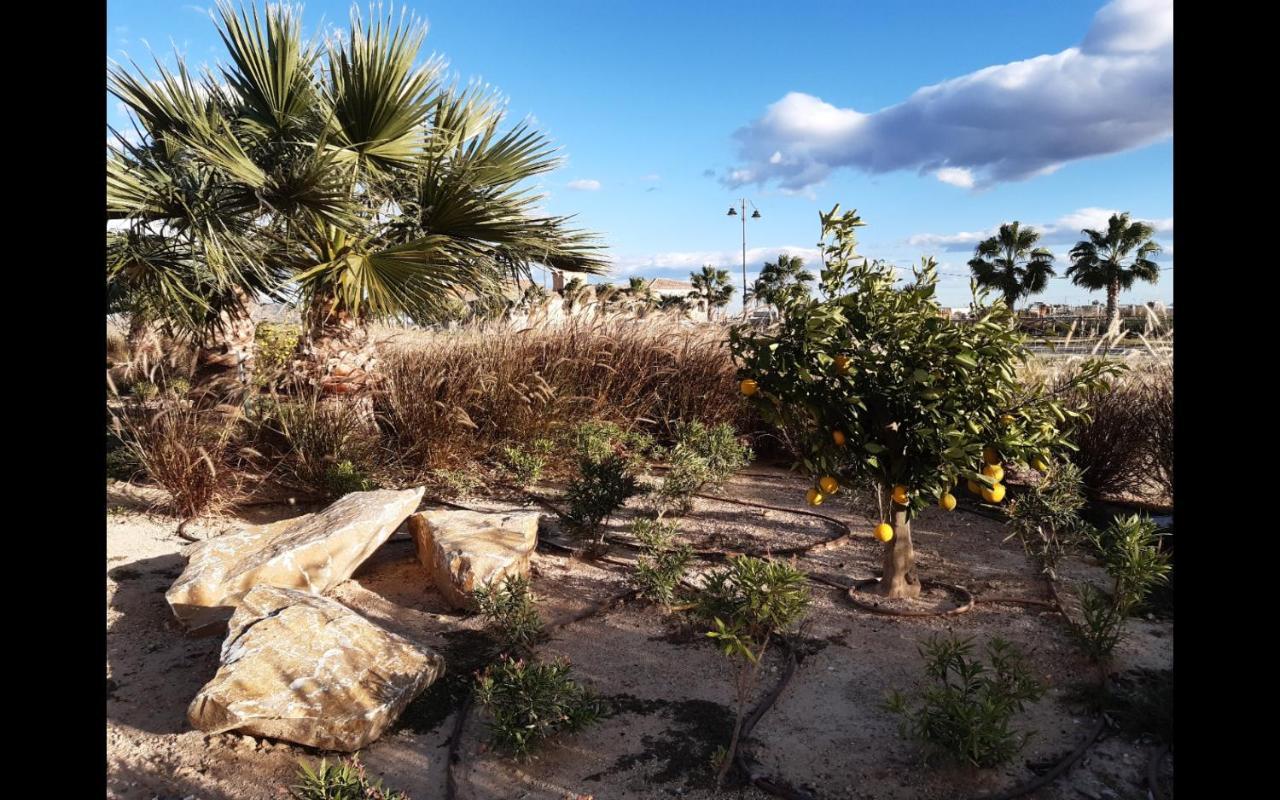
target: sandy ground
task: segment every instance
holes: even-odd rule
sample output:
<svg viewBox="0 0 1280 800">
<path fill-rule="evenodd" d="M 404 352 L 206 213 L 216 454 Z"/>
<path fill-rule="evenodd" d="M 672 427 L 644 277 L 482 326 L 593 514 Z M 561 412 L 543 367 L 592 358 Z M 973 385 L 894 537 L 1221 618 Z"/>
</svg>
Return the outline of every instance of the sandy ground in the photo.
<svg viewBox="0 0 1280 800">
<path fill-rule="evenodd" d="M 1055 760 L 1075 747 L 1094 722 L 1077 697 L 1097 674 L 1072 643 L 1061 618 L 1042 607 L 984 604 L 961 616 L 922 619 L 888 618 L 855 609 L 839 591 L 818 587 L 803 635 L 807 656 L 776 706 L 763 719 L 748 746 L 772 773 L 823 798 L 959 799 L 998 790 L 1035 777 L 1030 765 Z M 612 701 L 616 713 L 595 727 L 552 743 L 528 763 L 516 764 L 487 750 L 483 714 L 472 714 L 463 742 L 463 798 L 711 798 L 711 754 L 728 740 L 732 719 L 730 682 L 723 657 L 698 633 L 652 607 L 633 602 L 562 629 L 540 652 L 570 657 L 579 677 Z M 186 705 L 217 668 L 221 635 L 191 637 L 175 623 L 162 595 L 185 565 L 174 519 L 144 510 L 155 492 L 114 484 L 108 490 L 107 627 L 108 797 L 124 800 L 248 799 L 286 797 L 300 759 L 317 760 L 322 754 L 307 748 L 232 734 L 205 736 L 186 723 Z M 462 689 L 485 657 L 479 621 L 450 612 L 427 582 L 409 540 L 398 534 L 332 594 L 372 620 L 445 654 L 450 672 L 412 704 L 395 727 L 361 754 L 371 772 L 418 800 L 443 797 L 446 744 Z M 997 634 L 1023 647 L 1049 691 L 1013 723 L 1035 734 L 1024 752 L 1006 767 L 978 772 L 931 759 L 898 734 L 898 721 L 880 706 L 888 689 L 914 690 L 926 685 L 916 645 L 931 635 L 950 632 L 984 641 Z M 999 523 L 973 514 L 930 510 L 913 526 L 920 571 L 923 577 L 964 585 L 976 595 L 1047 598 L 1033 568 Z M 681 525 L 693 545 L 791 546 L 830 536 L 832 527 L 812 518 L 701 500 Z M 1145 771 L 1152 744 L 1110 731 L 1066 777 L 1028 797 L 1057 800 L 1146 798 Z M 541 552 L 533 559 L 533 584 L 544 619 L 553 622 L 627 587 L 624 572 Z M 799 567 L 848 581 L 874 575 L 879 555 L 867 521 L 848 499 L 837 498 L 821 510 L 849 520 L 862 535 L 846 546 L 800 558 Z M 1114 669 L 1172 669 L 1173 621 L 1139 619 L 1118 649 Z M 775 477 L 739 476 L 719 491 L 726 496 L 801 509 L 806 481 L 778 472 Z M 310 508 L 281 506 L 255 509 L 241 519 L 259 522 L 302 513 Z M 1098 566 L 1074 559 L 1062 570 L 1069 581 L 1103 576 Z M 769 685 L 783 662 L 777 652 L 768 658 Z M 211 535 L 235 520 L 223 518 L 204 525 Z M 625 531 L 628 513 L 611 523 L 617 534 Z M 745 799 L 767 796 L 753 789 L 732 793 Z M 950 598 L 936 595 L 918 603 L 946 605 Z"/>
</svg>

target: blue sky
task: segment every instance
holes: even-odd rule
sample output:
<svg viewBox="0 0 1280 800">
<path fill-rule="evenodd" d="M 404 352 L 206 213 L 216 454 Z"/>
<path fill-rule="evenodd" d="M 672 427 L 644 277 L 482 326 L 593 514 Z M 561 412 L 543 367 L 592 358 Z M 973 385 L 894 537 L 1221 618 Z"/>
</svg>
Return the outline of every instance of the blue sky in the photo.
<svg viewBox="0 0 1280 800">
<path fill-rule="evenodd" d="M 608 243 L 617 275 L 684 278 L 704 262 L 726 267 L 741 281 L 741 226 L 725 212 L 741 196 L 753 201 L 763 218 L 747 222 L 748 276 L 783 249 L 809 256 L 818 237 L 818 212 L 838 202 L 863 214 L 860 252 L 905 266 L 933 254 L 943 270 L 939 299 L 948 306 L 968 303 L 967 261 L 977 240 L 1014 218 L 1042 229 L 1063 273 L 1079 228 L 1103 226 L 1108 210 L 1124 210 L 1156 224 L 1165 269 L 1157 286 L 1142 284 L 1122 301 L 1172 300 L 1172 61 L 1170 0 L 1040 2 L 989 0 L 876 3 L 709 3 L 437 0 L 406 4 L 431 24 L 424 54 L 441 53 L 460 80 L 483 79 L 506 94 L 513 122 L 528 115 L 561 147 L 568 163 L 542 181 L 550 211 L 574 214 Z M 153 52 L 172 65 L 175 46 L 191 65 L 218 63 L 224 52 L 204 6 L 154 0 L 109 0 L 107 27 L 109 58 L 149 64 Z M 347 24 L 350 2 L 313 0 L 304 5 L 308 28 Z M 1083 303 L 1099 298 L 1056 279 L 1040 300 Z M 119 104 L 107 98 L 107 124 L 125 123 Z"/>
</svg>

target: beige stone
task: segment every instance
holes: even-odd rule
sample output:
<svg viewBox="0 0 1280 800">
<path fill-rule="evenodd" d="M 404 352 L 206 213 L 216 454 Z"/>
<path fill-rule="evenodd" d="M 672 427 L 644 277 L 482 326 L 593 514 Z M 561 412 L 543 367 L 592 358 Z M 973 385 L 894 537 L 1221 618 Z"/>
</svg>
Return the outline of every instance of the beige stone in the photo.
<svg viewBox="0 0 1280 800">
<path fill-rule="evenodd" d="M 473 605 L 469 592 L 510 575 L 528 576 L 530 556 L 536 547 L 539 513 L 492 513 L 456 510 L 437 510 L 417 513 L 409 517 L 409 528 L 415 540 L 418 557 L 446 601 L 455 608 L 466 608 Z"/>
<path fill-rule="evenodd" d="M 327 750 L 355 751 L 376 740 L 418 694 L 445 672 L 444 658 L 367 620 L 336 601 L 293 589 L 259 586 L 245 595 L 231 618 L 218 672 L 198 693 L 187 710 L 190 723 L 199 730 L 211 733 L 237 731 L 241 734 L 278 739 Z"/>
<path fill-rule="evenodd" d="M 260 584 L 322 593 L 349 577 L 396 529 L 420 503 L 425 489 L 383 490 L 350 493 L 322 511 L 267 525 L 241 527 L 189 547 L 187 567 L 165 595 L 175 615 L 189 628 L 196 629 L 225 621 L 245 594 Z"/>
</svg>

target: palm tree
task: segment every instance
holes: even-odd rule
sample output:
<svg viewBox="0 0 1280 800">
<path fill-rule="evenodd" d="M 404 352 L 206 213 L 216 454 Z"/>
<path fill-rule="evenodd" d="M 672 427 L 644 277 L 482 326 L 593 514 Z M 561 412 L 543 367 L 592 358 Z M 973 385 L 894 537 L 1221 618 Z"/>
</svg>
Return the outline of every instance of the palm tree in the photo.
<svg viewBox="0 0 1280 800">
<path fill-rule="evenodd" d="M 550 294 L 542 285 L 535 283 L 530 283 L 522 292 L 520 297 L 515 306 L 525 313 L 531 313 L 543 307 L 550 298 Z"/>
<path fill-rule="evenodd" d="M 657 302 L 657 307 L 660 311 L 677 313 L 682 317 L 688 313 L 689 305 L 687 298 L 679 295 L 662 295 Z"/>
<path fill-rule="evenodd" d="M 575 276 L 566 283 L 561 292 L 563 299 L 565 311 L 571 313 L 590 291 L 590 287 L 583 278 Z"/>
<path fill-rule="evenodd" d="M 1052 264 L 1055 256 L 1046 248 L 1035 246 L 1041 235 L 1032 228 L 1023 228 L 1018 221 L 1000 225 L 998 234 L 979 243 L 975 249 L 975 256 L 967 263 L 978 285 L 1002 292 L 1007 306 L 1012 309 L 1018 300 L 1045 291 L 1048 279 L 1055 273 Z"/>
<path fill-rule="evenodd" d="M 593 286 L 593 294 L 596 307 L 596 314 L 606 314 L 624 298 L 623 290 L 616 285 L 599 283 Z"/>
<path fill-rule="evenodd" d="M 593 236 L 569 226 L 569 218 L 537 213 L 542 197 L 523 187 L 527 179 L 556 168 L 560 162 L 546 138 L 525 124 L 500 132 L 505 113 L 494 94 L 440 86 L 438 60 L 414 66 L 427 29 L 416 17 L 388 15 L 366 24 L 353 9 L 349 34 L 318 46 L 303 41 L 296 10 L 271 5 L 264 15 L 219 4 L 218 29 L 231 57 L 219 76 L 185 88 L 180 130 L 172 136 L 182 159 L 214 172 L 235 198 L 251 201 L 249 216 L 267 274 L 281 274 L 302 300 L 305 330 L 298 349 L 298 371 L 327 392 L 345 393 L 361 389 L 375 362 L 366 329 L 371 320 L 393 317 L 429 322 L 460 290 L 481 297 L 498 294 L 505 279 L 529 278 L 535 264 L 570 272 L 602 272 L 606 267 Z"/>
<path fill-rule="evenodd" d="M 1151 238 L 1155 228 L 1140 221 L 1129 222 L 1129 212 L 1110 216 L 1106 232 L 1089 229 L 1081 230 L 1086 239 L 1078 242 L 1070 252 L 1072 264 L 1066 272 L 1074 284 L 1093 291 L 1105 290 L 1107 299 L 1106 312 L 1109 333 L 1115 333 L 1119 324 L 1118 293 L 1130 289 L 1137 279 L 1155 284 L 1159 277 L 1159 269 L 1153 258 L 1161 249 Z"/>
<path fill-rule="evenodd" d="M 631 301 L 633 309 L 642 317 L 652 310 L 657 306 L 658 299 L 652 288 L 652 281 L 647 281 L 641 277 L 630 277 L 628 285 L 625 291 Z"/>
<path fill-rule="evenodd" d="M 704 265 L 700 272 L 691 274 L 691 282 L 694 288 L 688 295 L 689 299 L 701 303 L 706 310 L 708 322 L 712 321 L 714 309 L 726 306 L 729 302 L 734 291 L 728 270 L 719 270 L 710 265 Z"/>
<path fill-rule="evenodd" d="M 810 296 L 809 284 L 815 280 L 815 276 L 804 268 L 803 258 L 782 253 L 775 262 L 766 262 L 759 276 L 747 294 L 747 300 L 757 299 L 781 311 L 793 303 L 806 299 Z"/>
</svg>

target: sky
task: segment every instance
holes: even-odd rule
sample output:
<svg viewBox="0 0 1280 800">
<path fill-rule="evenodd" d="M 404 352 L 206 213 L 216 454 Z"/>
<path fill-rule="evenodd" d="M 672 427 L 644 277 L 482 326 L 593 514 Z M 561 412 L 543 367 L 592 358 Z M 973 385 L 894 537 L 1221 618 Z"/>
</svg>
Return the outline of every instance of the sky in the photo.
<svg viewBox="0 0 1280 800">
<path fill-rule="evenodd" d="M 1120 302 L 1173 301 L 1172 0 L 1002 0 L 867 2 L 645 2 L 417 0 L 403 4 L 430 24 L 422 58 L 440 54 L 460 82 L 479 80 L 503 92 L 512 124 L 528 117 L 560 147 L 565 165 L 541 178 L 545 208 L 600 234 L 619 281 L 634 275 L 683 279 L 706 263 L 729 269 L 741 291 L 743 228 L 726 210 L 743 199 L 762 216 L 746 223 L 748 281 L 781 252 L 801 255 L 816 268 L 820 210 L 856 208 L 867 225 L 859 231 L 859 253 L 907 268 L 927 255 L 939 260 L 941 304 L 966 306 L 970 297 L 967 262 L 976 243 L 1013 219 L 1041 231 L 1061 277 L 1081 228 L 1101 228 L 1116 210 L 1155 225 L 1162 270 L 1158 285 L 1138 284 Z M 226 57 L 206 6 L 151 0 L 108 0 L 107 57 L 148 67 L 156 57 L 172 68 L 179 53 L 189 66 L 216 65 Z M 311 32 L 347 26 L 352 4 L 340 0 L 304 2 L 304 23 Z M 1065 304 L 1105 300 L 1058 277 L 1037 300 Z M 122 105 L 107 95 L 107 126 L 130 129 Z"/>
</svg>

